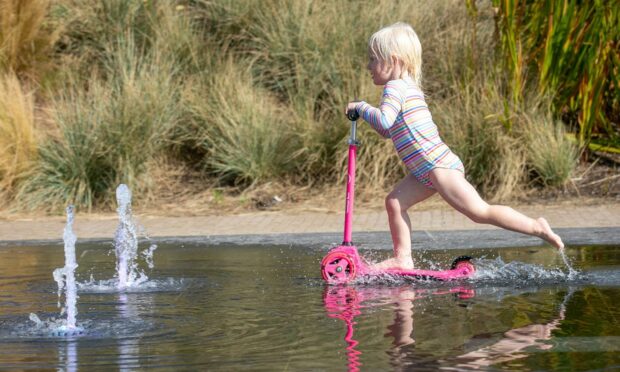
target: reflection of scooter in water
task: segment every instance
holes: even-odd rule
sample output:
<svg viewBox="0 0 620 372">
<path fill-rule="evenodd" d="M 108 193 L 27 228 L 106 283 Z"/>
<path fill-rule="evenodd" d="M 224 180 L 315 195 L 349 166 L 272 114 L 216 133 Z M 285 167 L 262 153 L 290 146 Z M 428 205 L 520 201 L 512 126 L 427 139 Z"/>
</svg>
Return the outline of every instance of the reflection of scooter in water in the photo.
<svg viewBox="0 0 620 372">
<path fill-rule="evenodd" d="M 442 289 L 413 288 L 409 286 L 399 287 L 375 287 L 357 288 L 349 286 L 330 286 L 325 289 L 323 296 L 324 306 L 329 317 L 343 320 L 346 325 L 346 331 L 344 339 L 347 344 L 346 351 L 349 371 L 358 371 L 361 365 L 360 358 L 361 352 L 355 348 L 360 344 L 354 337 L 355 317 L 362 314 L 361 309 L 365 307 L 381 304 L 393 303 L 397 305 L 394 322 L 388 329 L 386 336 L 393 336 L 396 348 L 415 342 L 411 337 L 413 329 L 413 320 L 411 308 L 413 300 L 434 295 L 440 295 L 453 294 L 459 298 L 464 299 L 475 297 L 475 291 L 464 286 Z M 372 300 L 373 304 L 369 306 L 368 302 Z"/>
<path fill-rule="evenodd" d="M 548 350 L 553 346 L 544 342 L 552 338 L 552 331 L 558 328 L 565 317 L 566 306 L 575 290 L 571 289 L 566 294 L 560 306 L 558 317 L 545 324 L 532 324 L 522 327 L 509 330 L 503 334 L 503 338 L 493 344 L 467 353 L 455 358 L 463 363 L 458 366 L 470 369 L 486 367 L 500 363 L 526 357 L 528 353 L 522 353 L 523 349 L 530 348 L 541 350 Z"/>
</svg>

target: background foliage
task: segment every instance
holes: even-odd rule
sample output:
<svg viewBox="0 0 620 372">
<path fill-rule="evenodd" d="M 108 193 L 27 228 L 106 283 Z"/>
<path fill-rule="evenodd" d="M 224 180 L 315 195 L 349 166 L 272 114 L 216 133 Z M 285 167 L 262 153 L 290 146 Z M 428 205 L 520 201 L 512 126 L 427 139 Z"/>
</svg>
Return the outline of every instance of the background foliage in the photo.
<svg viewBox="0 0 620 372">
<path fill-rule="evenodd" d="M 84 208 L 111 208 L 115 185 L 126 182 L 144 201 L 153 200 L 167 176 L 185 172 L 184 180 L 199 177 L 205 188 L 231 187 L 242 192 L 268 184 L 318 188 L 343 181 L 348 125 L 341 112 L 347 101 L 357 98 L 377 103 L 382 89 L 373 86 L 366 72 L 366 39 L 379 28 L 400 20 L 412 24 L 423 42 L 424 92 L 443 138 L 465 162 L 468 177 L 486 197 L 495 200 L 510 198 L 531 186 L 559 187 L 569 180 L 577 161 L 577 148 L 566 138 L 566 128 L 576 134 L 582 147 L 593 139 L 617 140 L 618 115 L 618 29 L 618 8 L 601 1 L 586 4 L 575 1 L 462 1 L 455 0 L 395 2 L 386 0 L 351 4 L 348 0 L 315 1 L 195 0 L 191 1 L 111 0 L 0 0 L 0 180 L 0 203 L 19 210 L 31 209 L 59 212 L 70 202 Z M 365 125 L 360 127 L 359 182 L 361 193 L 387 189 L 405 174 L 389 141 L 384 141 Z M 183 193 L 182 181 L 173 191 Z"/>
</svg>

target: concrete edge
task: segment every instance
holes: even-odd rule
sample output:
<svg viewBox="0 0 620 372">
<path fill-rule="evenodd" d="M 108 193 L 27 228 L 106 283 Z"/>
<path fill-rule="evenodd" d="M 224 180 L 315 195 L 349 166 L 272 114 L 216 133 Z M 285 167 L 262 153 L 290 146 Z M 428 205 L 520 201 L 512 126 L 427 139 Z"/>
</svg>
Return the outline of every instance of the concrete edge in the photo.
<svg viewBox="0 0 620 372">
<path fill-rule="evenodd" d="M 539 239 L 522 234 L 500 229 L 491 229 L 487 230 L 423 231 L 414 231 L 412 238 L 414 249 L 426 249 L 430 250 L 447 249 L 500 248 L 538 246 L 546 244 Z M 341 244 L 342 233 L 296 233 L 294 234 L 267 234 L 233 235 L 192 236 L 174 237 L 157 237 L 149 239 L 156 243 L 175 244 L 207 244 L 216 245 L 223 244 L 246 245 L 285 245 L 306 246 L 316 249 L 327 248 Z M 590 245 L 620 245 L 620 227 L 600 227 L 598 228 L 560 228 L 556 230 L 567 246 Z M 354 243 L 361 248 L 383 249 L 388 250 L 393 249 L 389 232 L 362 232 L 354 234 Z M 61 239 L 47 239 L 45 240 L 22 240 L 18 241 L 0 240 L 0 247 L 38 245 L 58 245 L 63 243 Z M 103 244 L 107 243 L 112 244 L 113 239 L 90 238 L 78 239 L 78 243 Z"/>
</svg>

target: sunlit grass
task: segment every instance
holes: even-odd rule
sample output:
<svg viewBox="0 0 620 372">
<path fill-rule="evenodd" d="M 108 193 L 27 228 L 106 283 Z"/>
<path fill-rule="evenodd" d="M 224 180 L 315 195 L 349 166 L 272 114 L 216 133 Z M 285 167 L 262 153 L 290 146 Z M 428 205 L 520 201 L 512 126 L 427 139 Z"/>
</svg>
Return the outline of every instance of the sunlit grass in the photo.
<svg viewBox="0 0 620 372">
<path fill-rule="evenodd" d="M 520 192 L 524 182 L 525 158 L 523 146 L 519 146 L 519 140 L 504 124 L 505 119 L 503 110 L 504 98 L 497 84 L 488 81 L 486 86 L 474 85 L 465 88 L 443 104 L 436 105 L 435 117 L 440 126 L 442 136 L 455 153 L 463 160 L 467 177 L 478 189 L 481 193 L 492 199 L 505 199 Z"/>
<path fill-rule="evenodd" d="M 545 114 L 535 113 L 532 118 L 528 118 L 523 135 L 527 141 L 527 151 L 528 167 L 532 170 L 535 175 L 535 181 L 545 186 L 562 186 L 568 183 L 578 163 L 578 158 L 579 152 L 577 146 L 567 138 L 563 123 L 553 120 L 550 113 Z"/>
<path fill-rule="evenodd" d="M 0 75 L 0 203 L 6 202 L 8 197 L 12 195 L 18 182 L 23 179 L 31 168 L 36 158 L 37 147 L 34 111 L 34 97 L 33 93 L 25 91 L 17 77 L 13 73 Z"/>
<path fill-rule="evenodd" d="M 540 0 L 525 2 L 503 1 L 494 0 L 498 13 L 498 21 L 503 57 L 502 62 L 511 73 L 510 79 L 513 101 L 521 101 L 527 89 L 534 89 L 543 94 L 552 96 L 556 114 L 568 111 L 573 113 L 576 119 L 573 123 L 579 127 L 578 136 L 581 146 L 585 146 L 596 132 L 605 132 L 611 137 L 617 136 L 618 102 L 620 67 L 620 49 L 618 43 L 620 39 L 620 8 L 617 3 L 601 1 L 583 2 L 576 0 Z M 615 121 L 615 130 L 611 125 Z"/>
<path fill-rule="evenodd" d="M 423 89 L 441 136 L 465 162 L 467 176 L 488 199 L 507 199 L 519 194 L 534 179 L 548 185 L 560 184 L 574 158 L 553 128 L 540 133 L 528 124 L 542 120 L 522 107 L 537 106 L 536 99 L 524 95 L 520 103 L 511 101 L 511 76 L 499 67 L 493 2 L 478 2 L 474 16 L 460 0 L 394 2 L 386 0 L 356 3 L 355 7 L 346 1 L 312 1 L 196 0 L 191 2 L 58 0 L 40 23 L 53 22 L 62 33 L 53 53 L 57 67 L 50 75 L 54 84 L 41 84 L 40 110 L 49 111 L 58 130 L 43 133 L 36 152 L 38 159 L 28 178 L 13 178 L 19 207 L 60 211 L 68 201 L 85 208 L 104 208 L 112 204 L 114 186 L 124 181 L 146 198 L 154 187 L 150 168 L 167 158 L 219 186 L 232 186 L 239 190 L 258 190 L 262 184 L 282 183 L 302 188 L 344 183 L 349 124 L 342 112 L 346 102 L 359 98 L 378 105 L 382 87 L 374 87 L 366 70 L 368 37 L 381 27 L 399 21 L 411 22 L 423 44 Z M 362 192 L 388 189 L 406 173 L 391 144 L 360 121 L 359 133 L 358 184 Z M 536 155 L 524 143 L 548 152 Z M 554 142 L 548 146 L 533 145 L 536 140 Z"/>
<path fill-rule="evenodd" d="M 51 51 L 59 35 L 60 28 L 52 25 L 48 16 L 51 5 L 50 0 L 0 0 L 0 68 L 4 71 L 12 71 L 20 75 L 27 75 L 33 79 L 51 64 Z"/>
<path fill-rule="evenodd" d="M 203 77 L 203 85 L 197 85 L 191 90 L 186 91 L 185 97 L 189 111 L 192 113 L 191 133 L 186 133 L 191 141 L 199 146 L 204 155 L 202 162 L 205 170 L 214 174 L 224 183 L 252 185 L 257 182 L 273 181 L 285 176 L 296 168 L 300 151 L 298 136 L 291 124 L 291 116 L 284 106 L 278 104 L 268 91 L 259 89 L 253 85 L 251 76 L 247 70 L 229 60 L 225 62 L 211 75 Z"/>
</svg>

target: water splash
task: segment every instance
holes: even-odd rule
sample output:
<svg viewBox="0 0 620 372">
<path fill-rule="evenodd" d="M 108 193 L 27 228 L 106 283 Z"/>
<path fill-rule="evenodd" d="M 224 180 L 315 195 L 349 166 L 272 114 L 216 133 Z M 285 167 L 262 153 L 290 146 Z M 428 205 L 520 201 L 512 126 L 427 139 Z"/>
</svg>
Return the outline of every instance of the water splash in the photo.
<svg viewBox="0 0 620 372">
<path fill-rule="evenodd" d="M 573 279 L 577 277 L 579 273 L 573 268 L 566 254 L 564 246 L 563 248 L 559 249 L 559 253 L 565 265 L 568 269 L 569 270 L 568 277 L 569 279 Z"/>
<path fill-rule="evenodd" d="M 76 330 L 77 300 L 77 290 L 75 276 L 75 270 L 78 266 L 76 262 L 75 245 L 77 238 L 73 232 L 74 212 L 74 207 L 71 205 L 66 208 L 67 220 L 63 235 L 65 259 L 65 267 L 54 270 L 53 274 L 54 278 L 58 285 L 58 292 L 59 300 L 58 305 L 60 308 L 60 298 L 64 288 L 65 296 L 65 305 L 61 311 L 61 315 L 66 312 L 67 318 L 65 325 L 67 331 Z M 31 316 L 31 320 L 34 318 Z"/>
<path fill-rule="evenodd" d="M 15 337 L 38 338 L 70 338 L 88 336 L 91 332 L 86 333 L 85 328 L 89 322 L 80 321 L 81 326 L 68 327 L 65 319 L 55 318 L 53 317 L 42 321 L 36 313 L 29 313 L 29 321 L 32 323 L 24 324 L 17 323 L 12 330 L 9 331 L 11 336 Z M 34 322 L 34 327 L 31 326 Z"/>
<path fill-rule="evenodd" d="M 118 281 L 117 287 L 122 290 L 128 288 L 138 286 L 148 280 L 146 274 L 138 268 L 138 232 L 131 213 L 131 201 L 132 195 L 128 186 L 124 184 L 120 184 L 116 190 L 116 195 L 118 206 L 117 211 L 119 218 L 119 223 L 115 235 L 115 240 L 114 244 L 117 261 L 116 266 Z M 153 243 L 149 248 L 142 253 L 150 269 L 154 267 L 152 259 L 153 251 L 158 247 Z"/>
<path fill-rule="evenodd" d="M 500 256 L 494 259 L 476 259 L 474 263 L 476 267 L 476 273 L 473 280 L 477 282 L 514 282 L 531 283 L 564 282 L 582 279 L 583 275 L 577 271 L 567 273 L 559 268 L 547 268 L 539 265 L 514 261 L 506 263 Z"/>
</svg>

